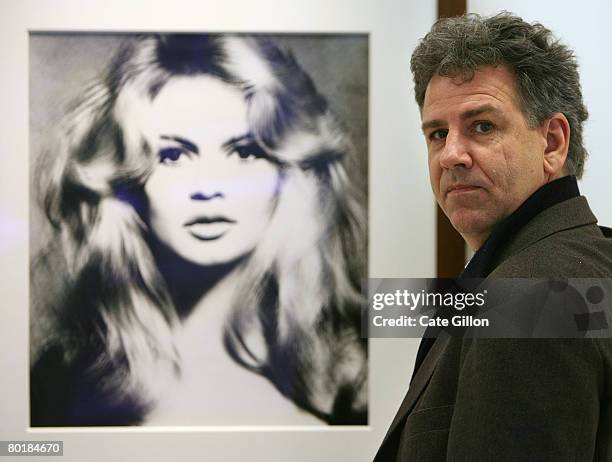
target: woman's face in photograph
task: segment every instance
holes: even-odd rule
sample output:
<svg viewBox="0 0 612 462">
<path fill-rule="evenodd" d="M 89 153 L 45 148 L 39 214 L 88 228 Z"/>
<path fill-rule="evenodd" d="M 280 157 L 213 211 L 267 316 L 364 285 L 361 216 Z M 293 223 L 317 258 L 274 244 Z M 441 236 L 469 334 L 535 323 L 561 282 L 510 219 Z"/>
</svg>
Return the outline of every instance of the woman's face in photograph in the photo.
<svg viewBox="0 0 612 462">
<path fill-rule="evenodd" d="M 280 168 L 254 140 L 247 124 L 247 106 L 241 93 L 238 89 L 210 76 L 174 77 L 167 82 L 142 115 L 147 122 L 146 140 L 158 155 L 158 161 L 144 186 L 149 205 L 148 225 L 157 238 L 184 259 L 200 265 L 212 265 L 230 262 L 252 251 L 264 234 L 273 214 L 280 185 Z"/>
</svg>

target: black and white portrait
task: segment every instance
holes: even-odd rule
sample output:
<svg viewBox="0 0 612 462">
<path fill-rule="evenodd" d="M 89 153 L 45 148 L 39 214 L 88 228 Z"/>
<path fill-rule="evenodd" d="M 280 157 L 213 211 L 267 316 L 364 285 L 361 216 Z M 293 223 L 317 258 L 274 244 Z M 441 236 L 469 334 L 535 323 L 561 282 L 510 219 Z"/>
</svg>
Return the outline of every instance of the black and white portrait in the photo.
<svg viewBox="0 0 612 462">
<path fill-rule="evenodd" d="M 367 160 L 368 40 L 366 35 L 122 34 L 35 34 L 30 35 L 30 157 L 31 169 L 30 396 L 31 426 L 209 425 L 367 425 L 367 340 L 361 337 L 362 286 L 367 279 Z"/>
</svg>

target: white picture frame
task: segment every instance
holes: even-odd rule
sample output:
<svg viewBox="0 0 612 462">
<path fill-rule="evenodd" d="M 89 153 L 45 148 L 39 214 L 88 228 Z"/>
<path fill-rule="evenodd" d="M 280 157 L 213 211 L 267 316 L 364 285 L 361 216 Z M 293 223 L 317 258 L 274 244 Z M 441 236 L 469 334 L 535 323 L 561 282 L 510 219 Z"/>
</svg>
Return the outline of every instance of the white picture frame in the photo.
<svg viewBox="0 0 612 462">
<path fill-rule="evenodd" d="M 152 428 L 117 428 L 37 430 L 29 429 L 28 349 L 29 263 L 28 46 L 29 33 L 36 31 L 104 31 L 247 32 L 368 33 L 370 38 L 369 231 L 369 273 L 371 277 L 432 277 L 434 272 L 435 207 L 428 185 L 425 147 L 420 135 L 418 109 L 413 99 L 408 57 L 418 38 L 424 35 L 435 18 L 435 3 L 397 2 L 393 0 L 353 2 L 342 0 L 327 3 L 320 0 L 283 2 L 263 1 L 202 2 L 185 1 L 164 5 L 137 0 L 128 4 L 96 0 L 85 3 L 65 0 L 51 2 L 29 1 L 0 5 L 3 70 L 0 88 L 6 114 L 0 130 L 0 153 L 3 163 L 0 185 L 0 230 L 2 314 L 0 329 L 0 366 L 4 374 L 0 404 L 0 440 L 63 440 L 65 460 L 218 460 L 229 461 L 249 459 L 256 460 L 371 460 L 408 386 L 418 340 L 370 340 L 369 423 L 367 427 L 320 427 L 300 430 L 294 427 Z"/>
</svg>

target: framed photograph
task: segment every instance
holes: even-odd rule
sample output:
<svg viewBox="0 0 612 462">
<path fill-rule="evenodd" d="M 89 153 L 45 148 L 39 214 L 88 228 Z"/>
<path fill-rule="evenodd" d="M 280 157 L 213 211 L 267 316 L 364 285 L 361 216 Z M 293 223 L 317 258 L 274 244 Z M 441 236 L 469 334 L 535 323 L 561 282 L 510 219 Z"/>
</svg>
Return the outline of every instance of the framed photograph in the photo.
<svg viewBox="0 0 612 462">
<path fill-rule="evenodd" d="M 31 423 L 32 427 L 154 425 L 367 425 L 367 341 L 358 330 L 367 270 L 367 207 L 368 38 L 366 34 L 319 35 L 293 34 L 88 34 L 30 33 L 30 51 L 31 277 L 30 281 Z"/>
<path fill-rule="evenodd" d="M 408 60 L 412 48 L 434 19 L 435 5 L 360 2 L 184 1 L 169 5 L 91 1 L 85 6 L 61 0 L 54 2 L 26 1 L 1 7 L 4 65 L 0 90 L 8 115 L 0 128 L 3 163 L 0 200 L 3 310 L 1 361 L 5 379 L 0 400 L 0 440 L 63 441 L 66 460 L 243 460 L 246 453 L 252 460 L 371 460 L 407 387 L 418 342 L 411 340 L 363 340 L 350 325 L 362 277 L 434 276 L 434 205 L 428 190 L 426 156 L 413 97 Z M 184 204 L 229 204 L 235 205 L 185 213 Z"/>
</svg>

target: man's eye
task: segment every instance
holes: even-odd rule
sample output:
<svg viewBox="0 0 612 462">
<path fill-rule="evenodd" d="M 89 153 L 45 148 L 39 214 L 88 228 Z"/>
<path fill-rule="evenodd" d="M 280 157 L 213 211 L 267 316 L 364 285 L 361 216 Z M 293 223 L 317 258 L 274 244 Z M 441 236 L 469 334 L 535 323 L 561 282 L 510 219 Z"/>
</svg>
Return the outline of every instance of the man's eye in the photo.
<svg viewBox="0 0 612 462">
<path fill-rule="evenodd" d="M 492 123 L 488 122 L 479 122 L 474 125 L 474 131 L 477 133 L 483 134 L 488 133 L 493 130 L 494 126 Z"/>
<path fill-rule="evenodd" d="M 192 153 L 182 148 L 172 147 L 168 148 L 164 148 L 159 151 L 158 155 L 160 163 L 165 165 L 174 166 L 179 164 L 192 157 Z"/>
<path fill-rule="evenodd" d="M 430 134 L 430 139 L 436 141 L 445 139 L 448 133 L 448 129 L 438 129 L 440 130 L 436 130 Z"/>
</svg>

